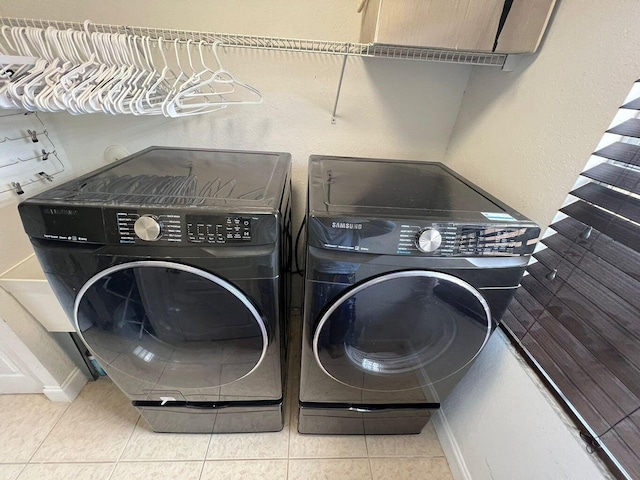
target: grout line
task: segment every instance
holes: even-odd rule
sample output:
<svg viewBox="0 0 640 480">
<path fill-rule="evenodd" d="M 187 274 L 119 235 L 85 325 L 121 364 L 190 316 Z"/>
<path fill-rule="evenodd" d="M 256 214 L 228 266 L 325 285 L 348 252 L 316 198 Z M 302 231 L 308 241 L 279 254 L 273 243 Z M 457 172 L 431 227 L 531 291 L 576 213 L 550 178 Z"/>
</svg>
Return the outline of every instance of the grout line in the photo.
<svg viewBox="0 0 640 480">
<path fill-rule="evenodd" d="M 25 470 L 28 464 L 23 464 L 21 469 L 20 470 L 18 474 L 15 478 L 16 480 L 20 479 L 19 478 Z"/>
<path fill-rule="evenodd" d="M 201 480 L 203 475 L 208 456 L 208 453 L 210 449 L 213 437 L 213 433 L 209 433 L 209 439 L 206 450 L 205 451 L 204 457 L 202 461 L 202 464 L 199 476 L 199 480 Z"/>
<path fill-rule="evenodd" d="M 107 478 L 106 476 L 106 480 L 111 480 L 113 477 L 115 473 L 116 469 L 118 465 L 118 462 L 115 462 L 113 465 L 111 472 Z"/>
<path fill-rule="evenodd" d="M 142 417 L 139 413 L 138 417 L 119 455 L 114 464 L 113 470 L 107 480 L 111 480 L 115 472 L 117 467 L 121 460 L 125 450 L 129 444 L 138 425 Z"/>
<path fill-rule="evenodd" d="M 370 478 L 373 479 L 373 470 L 370 452 L 369 453 L 368 437 L 365 433 L 364 435 L 365 447 L 367 454 L 367 459 L 369 467 L 370 473 Z"/>
<path fill-rule="evenodd" d="M 130 443 L 134 433 L 140 422 L 142 418 L 143 417 L 139 414 L 138 413 L 138 417 L 129 435 L 125 444 L 117 458 L 116 463 L 120 462 L 125 451 Z"/>
<path fill-rule="evenodd" d="M 33 458 L 45 442 L 55 428 L 60 422 L 64 416 L 69 410 L 74 402 L 76 401 L 80 394 L 73 401 L 68 403 L 61 414 L 51 427 L 40 443 L 39 443 L 30 456 L 26 463 L 27 464 L 32 463 Z M 35 462 L 36 464 L 45 462 Z"/>
</svg>

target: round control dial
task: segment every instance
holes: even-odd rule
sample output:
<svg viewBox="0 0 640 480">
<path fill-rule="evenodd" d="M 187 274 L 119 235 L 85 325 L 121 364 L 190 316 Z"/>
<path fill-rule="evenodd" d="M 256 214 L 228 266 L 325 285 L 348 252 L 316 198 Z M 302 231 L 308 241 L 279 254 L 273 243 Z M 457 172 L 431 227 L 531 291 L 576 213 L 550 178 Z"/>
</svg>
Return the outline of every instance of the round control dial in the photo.
<svg viewBox="0 0 640 480">
<path fill-rule="evenodd" d="M 416 239 L 416 247 L 422 252 L 428 253 L 437 250 L 441 244 L 442 240 L 441 235 L 438 230 L 431 228 L 427 228 L 418 232 Z"/>
<path fill-rule="evenodd" d="M 156 241 L 161 237 L 162 231 L 161 225 L 153 215 L 142 215 L 134 222 L 134 230 L 136 235 L 141 239 L 147 241 Z"/>
</svg>

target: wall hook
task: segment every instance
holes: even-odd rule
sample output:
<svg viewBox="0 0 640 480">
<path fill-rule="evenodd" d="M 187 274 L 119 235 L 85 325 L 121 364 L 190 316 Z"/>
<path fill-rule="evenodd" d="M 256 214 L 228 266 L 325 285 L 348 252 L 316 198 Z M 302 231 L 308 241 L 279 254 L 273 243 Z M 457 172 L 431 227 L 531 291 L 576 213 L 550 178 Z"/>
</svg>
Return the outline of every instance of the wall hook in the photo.
<svg viewBox="0 0 640 480">
<path fill-rule="evenodd" d="M 548 280 L 552 281 L 556 278 L 558 269 L 553 269 L 545 276 Z"/>
<path fill-rule="evenodd" d="M 45 172 L 43 171 L 37 173 L 42 178 L 50 182 L 53 182 L 53 177 Z"/>
<path fill-rule="evenodd" d="M 31 138 L 32 142 L 34 143 L 39 142 L 38 138 L 37 137 L 37 132 L 29 129 L 28 128 L 27 132 Z"/>
<path fill-rule="evenodd" d="M 15 190 L 18 195 L 20 195 L 24 194 L 24 191 L 21 186 L 19 182 L 12 182 L 11 184 L 12 186 Z"/>
</svg>

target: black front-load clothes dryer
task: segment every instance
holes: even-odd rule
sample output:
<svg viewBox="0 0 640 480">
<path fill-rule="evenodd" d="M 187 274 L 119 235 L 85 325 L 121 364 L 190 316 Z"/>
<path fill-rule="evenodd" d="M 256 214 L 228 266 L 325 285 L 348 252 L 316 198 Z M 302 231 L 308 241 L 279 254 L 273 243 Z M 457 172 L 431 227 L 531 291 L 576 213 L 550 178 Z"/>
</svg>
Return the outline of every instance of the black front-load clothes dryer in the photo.
<svg viewBox="0 0 640 480">
<path fill-rule="evenodd" d="M 283 392 L 286 331 L 287 266 L 290 249 L 290 155 L 282 153 L 184 149 L 153 147 L 20 203 L 20 215 L 49 283 L 88 349 L 117 386 L 129 397 L 155 431 L 194 433 L 275 431 L 283 428 Z"/>
<path fill-rule="evenodd" d="M 440 163 L 375 159 L 311 156 L 309 164 L 305 285 L 298 430 L 302 433 L 341 434 L 386 434 L 419 433 L 430 417 L 465 374 L 487 342 L 516 290 L 540 232 L 535 224 Z"/>
</svg>

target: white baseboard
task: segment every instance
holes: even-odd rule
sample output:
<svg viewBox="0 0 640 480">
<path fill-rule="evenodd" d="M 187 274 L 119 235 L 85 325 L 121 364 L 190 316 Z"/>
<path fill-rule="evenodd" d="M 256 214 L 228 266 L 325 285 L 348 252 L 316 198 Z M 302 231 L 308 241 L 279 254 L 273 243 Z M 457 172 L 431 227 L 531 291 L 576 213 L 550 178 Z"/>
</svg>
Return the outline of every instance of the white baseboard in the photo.
<svg viewBox="0 0 640 480">
<path fill-rule="evenodd" d="M 431 418 L 445 455 L 449 464 L 450 469 L 455 480 L 472 480 L 472 477 L 467 467 L 462 454 L 459 448 L 456 440 L 450 427 L 443 409 L 440 409 L 433 414 Z"/>
<path fill-rule="evenodd" d="M 43 390 L 44 395 L 54 402 L 72 402 L 78 395 L 88 381 L 86 377 L 77 366 L 68 376 L 65 380 L 62 385 L 49 386 L 45 386 Z"/>
</svg>

